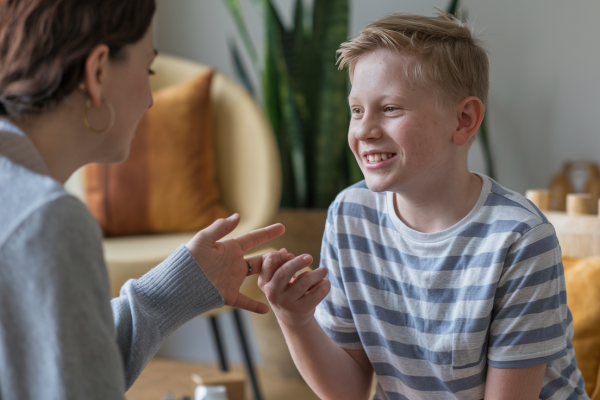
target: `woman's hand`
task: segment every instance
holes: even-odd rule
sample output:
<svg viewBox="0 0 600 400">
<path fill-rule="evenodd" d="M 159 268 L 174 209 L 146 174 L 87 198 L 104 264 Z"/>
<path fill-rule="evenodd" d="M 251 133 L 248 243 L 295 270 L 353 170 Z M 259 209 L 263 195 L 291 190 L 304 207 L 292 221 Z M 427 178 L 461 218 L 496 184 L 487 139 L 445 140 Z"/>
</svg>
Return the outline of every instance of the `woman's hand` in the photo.
<svg viewBox="0 0 600 400">
<path fill-rule="evenodd" d="M 265 294 L 275 313 L 280 323 L 284 324 L 289 327 L 297 327 L 306 325 L 313 317 L 317 305 L 323 300 L 330 290 L 330 283 L 325 277 L 328 271 L 324 268 L 319 268 L 313 271 L 303 273 L 294 278 L 296 273 L 309 265 L 313 260 L 311 256 L 307 254 L 297 257 L 283 250 L 281 251 L 267 254 L 262 264 L 262 270 L 259 276 L 258 285 Z"/>
<path fill-rule="evenodd" d="M 258 313 L 264 314 L 268 312 L 268 306 L 239 293 L 241 285 L 248 274 L 248 265 L 244 259 L 244 253 L 255 247 L 284 233 L 285 229 L 282 224 L 276 224 L 246 233 L 231 239 L 219 240 L 234 230 L 240 219 L 237 213 L 228 218 L 216 220 L 213 224 L 197 233 L 186 245 L 190 252 L 207 276 L 219 291 L 227 305 Z M 248 258 L 252 268 L 251 275 L 260 273 L 263 262 L 263 256 L 257 256 Z"/>
</svg>

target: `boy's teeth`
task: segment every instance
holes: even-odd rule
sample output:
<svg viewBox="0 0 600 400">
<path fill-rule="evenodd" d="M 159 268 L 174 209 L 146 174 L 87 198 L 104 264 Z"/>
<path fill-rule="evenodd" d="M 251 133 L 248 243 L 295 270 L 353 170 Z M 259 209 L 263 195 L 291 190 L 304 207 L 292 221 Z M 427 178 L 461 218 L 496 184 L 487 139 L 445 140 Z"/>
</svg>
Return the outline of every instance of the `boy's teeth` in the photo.
<svg viewBox="0 0 600 400">
<path fill-rule="evenodd" d="M 391 153 L 383 153 L 379 154 L 371 154 L 366 156 L 368 161 L 371 163 L 380 162 L 378 161 L 384 160 L 384 161 L 392 157 L 393 154 Z"/>
</svg>

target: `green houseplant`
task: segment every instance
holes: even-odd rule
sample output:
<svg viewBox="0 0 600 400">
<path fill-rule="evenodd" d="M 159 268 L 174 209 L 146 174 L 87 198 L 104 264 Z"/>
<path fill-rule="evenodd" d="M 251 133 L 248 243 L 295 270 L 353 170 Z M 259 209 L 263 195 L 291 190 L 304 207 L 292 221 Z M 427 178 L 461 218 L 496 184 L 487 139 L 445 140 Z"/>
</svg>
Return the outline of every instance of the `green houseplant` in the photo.
<svg viewBox="0 0 600 400">
<path fill-rule="evenodd" d="M 340 190 L 362 179 L 362 174 L 347 145 L 347 132 L 350 116 L 347 104 L 348 80 L 346 72 L 338 70 L 336 63 L 336 50 L 348 37 L 349 0 L 315 0 L 312 9 L 306 10 L 303 0 L 296 0 L 293 25 L 290 30 L 285 28 L 272 0 L 260 0 L 265 26 L 265 54 L 262 67 L 261 77 L 264 108 L 276 134 L 281 155 L 283 178 L 282 206 L 298 208 L 327 208 Z M 255 50 L 247 30 L 239 0 L 224 0 L 235 22 L 243 44 L 256 72 L 259 68 Z M 238 75 L 251 93 L 255 92 L 236 46 L 231 43 L 231 51 Z"/>
</svg>

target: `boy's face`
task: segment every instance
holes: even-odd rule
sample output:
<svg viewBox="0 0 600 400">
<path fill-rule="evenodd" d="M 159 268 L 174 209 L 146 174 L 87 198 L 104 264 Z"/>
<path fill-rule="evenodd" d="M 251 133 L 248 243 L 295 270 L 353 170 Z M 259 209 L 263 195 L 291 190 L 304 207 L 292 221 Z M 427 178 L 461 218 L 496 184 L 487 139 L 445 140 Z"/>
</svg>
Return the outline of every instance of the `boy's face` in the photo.
<svg viewBox="0 0 600 400">
<path fill-rule="evenodd" d="M 452 141 L 453 132 L 458 124 L 455 111 L 447 107 L 436 107 L 435 97 L 425 89 L 407 81 L 402 71 L 405 63 L 413 61 L 408 57 L 386 50 L 376 50 L 361 57 L 355 65 L 349 102 L 352 115 L 348 135 L 349 144 L 364 174 L 368 188 L 374 192 L 391 191 L 398 193 L 417 192 L 430 189 L 456 167 L 456 148 Z"/>
</svg>

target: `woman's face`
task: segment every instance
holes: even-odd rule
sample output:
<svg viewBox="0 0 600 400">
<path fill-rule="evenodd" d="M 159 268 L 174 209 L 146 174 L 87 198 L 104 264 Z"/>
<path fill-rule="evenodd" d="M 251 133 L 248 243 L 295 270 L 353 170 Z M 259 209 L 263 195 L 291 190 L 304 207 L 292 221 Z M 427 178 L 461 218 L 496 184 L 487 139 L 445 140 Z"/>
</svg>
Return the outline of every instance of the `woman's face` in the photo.
<svg viewBox="0 0 600 400">
<path fill-rule="evenodd" d="M 129 154 L 130 144 L 134 137 L 136 129 L 149 107 L 153 105 L 153 100 L 149 82 L 149 76 L 152 72 L 150 67 L 156 55 L 151 26 L 141 41 L 124 47 L 123 59 L 110 61 L 107 73 L 107 77 L 103 92 L 104 99 L 111 102 L 115 110 L 115 121 L 113 127 L 106 132 L 100 163 L 116 163 L 124 161 Z"/>
</svg>

